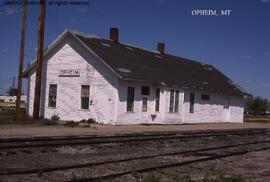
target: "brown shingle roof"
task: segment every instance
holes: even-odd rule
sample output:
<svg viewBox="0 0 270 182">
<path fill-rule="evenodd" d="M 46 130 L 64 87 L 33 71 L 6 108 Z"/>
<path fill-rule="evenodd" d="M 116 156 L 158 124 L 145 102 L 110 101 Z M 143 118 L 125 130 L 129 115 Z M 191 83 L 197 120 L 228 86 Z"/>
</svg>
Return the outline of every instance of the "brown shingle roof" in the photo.
<svg viewBox="0 0 270 182">
<path fill-rule="evenodd" d="M 212 66 L 195 61 L 167 54 L 162 55 L 157 52 L 147 50 L 128 45 L 115 42 L 105 39 L 93 37 L 89 36 L 89 37 L 73 32 L 85 45 L 93 51 L 115 71 L 121 76 L 123 80 L 131 80 L 146 81 L 178 87 L 199 89 L 233 95 L 242 95 L 247 93 L 222 73 Z"/>
<path fill-rule="evenodd" d="M 201 63 L 196 61 L 167 54 L 160 54 L 157 52 L 151 51 L 133 46 L 124 44 L 78 32 L 69 30 L 65 30 L 49 47 L 45 54 L 45 56 L 62 40 L 68 35 L 76 36 L 84 45 L 90 49 L 97 55 L 119 76 L 124 80 L 134 80 L 151 82 L 157 84 L 166 85 L 170 87 L 197 89 L 232 95 L 251 95 L 236 84 L 226 76 L 211 65 Z M 25 78 L 35 66 L 36 58 L 24 71 Z"/>
</svg>

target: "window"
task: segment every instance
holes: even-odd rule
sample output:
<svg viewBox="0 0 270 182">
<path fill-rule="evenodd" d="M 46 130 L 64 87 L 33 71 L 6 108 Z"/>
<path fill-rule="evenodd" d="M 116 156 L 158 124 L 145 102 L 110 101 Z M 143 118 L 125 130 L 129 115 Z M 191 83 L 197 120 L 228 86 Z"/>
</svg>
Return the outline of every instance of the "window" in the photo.
<svg viewBox="0 0 270 182">
<path fill-rule="evenodd" d="M 141 95 L 150 95 L 150 87 L 146 86 L 142 86 L 141 89 Z"/>
<path fill-rule="evenodd" d="M 134 109 L 134 87 L 128 87 L 127 94 L 127 106 L 126 110 L 129 111 L 133 111 Z"/>
<path fill-rule="evenodd" d="M 155 111 L 159 111 L 160 99 L 160 90 L 158 87 L 156 90 L 156 94 L 155 107 Z"/>
<path fill-rule="evenodd" d="M 174 112 L 177 112 L 175 113 L 179 112 L 179 90 L 176 90 L 175 93 L 175 99 Z"/>
<path fill-rule="evenodd" d="M 142 110 L 143 112 L 147 112 L 147 99 L 148 101 L 147 97 L 143 97 L 142 100 Z"/>
<path fill-rule="evenodd" d="M 194 104 L 195 94 L 194 93 L 190 93 L 190 106 L 189 111 L 190 113 L 194 113 Z"/>
<path fill-rule="evenodd" d="M 179 112 L 179 90 L 174 90 L 172 89 L 170 93 L 170 103 L 169 112 L 177 112 L 175 113 Z"/>
<path fill-rule="evenodd" d="M 170 101 L 169 112 L 173 112 L 174 106 L 174 90 L 171 90 L 170 95 Z"/>
<path fill-rule="evenodd" d="M 208 101 L 210 100 L 210 95 L 208 95 L 202 94 L 201 96 L 201 100 Z"/>
<path fill-rule="evenodd" d="M 82 85 L 81 88 L 81 109 L 89 109 L 89 100 L 90 86 L 88 85 Z"/>
<path fill-rule="evenodd" d="M 48 103 L 48 107 L 56 107 L 57 92 L 57 85 L 55 84 L 50 84 L 49 87 L 49 94 Z"/>
</svg>

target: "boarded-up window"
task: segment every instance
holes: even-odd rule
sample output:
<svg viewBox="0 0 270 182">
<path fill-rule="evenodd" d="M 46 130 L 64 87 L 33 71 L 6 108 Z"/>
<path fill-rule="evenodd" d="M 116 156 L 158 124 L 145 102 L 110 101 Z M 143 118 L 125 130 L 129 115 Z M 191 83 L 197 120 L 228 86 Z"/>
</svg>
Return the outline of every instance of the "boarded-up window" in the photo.
<svg viewBox="0 0 270 182">
<path fill-rule="evenodd" d="M 142 110 L 143 112 L 147 112 L 147 99 L 148 101 L 147 97 L 143 97 L 142 102 Z"/>
<path fill-rule="evenodd" d="M 155 111 L 159 111 L 160 103 L 160 90 L 158 87 L 156 90 L 156 94 L 155 107 Z"/>
<path fill-rule="evenodd" d="M 81 109 L 89 109 L 89 100 L 90 90 L 90 86 L 88 85 L 82 85 L 81 88 Z"/>
<path fill-rule="evenodd" d="M 49 87 L 49 92 L 48 103 L 48 107 L 56 107 L 57 92 L 57 85 L 55 84 L 50 84 Z"/>
<path fill-rule="evenodd" d="M 194 106 L 195 94 L 194 93 L 190 93 L 190 106 L 189 111 L 190 113 L 194 113 Z"/>
<path fill-rule="evenodd" d="M 134 111 L 134 87 L 128 87 L 127 94 L 127 106 L 126 110 L 129 111 Z"/>
</svg>

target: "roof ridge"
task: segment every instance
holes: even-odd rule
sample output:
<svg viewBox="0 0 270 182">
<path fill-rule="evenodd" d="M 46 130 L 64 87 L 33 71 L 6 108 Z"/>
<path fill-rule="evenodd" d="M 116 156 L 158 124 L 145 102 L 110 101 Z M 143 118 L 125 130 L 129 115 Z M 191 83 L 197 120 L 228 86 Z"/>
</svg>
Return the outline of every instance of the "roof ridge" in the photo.
<svg viewBox="0 0 270 182">
<path fill-rule="evenodd" d="M 68 31 L 76 35 L 79 35 L 87 38 L 91 38 L 104 39 L 104 38 L 91 34 L 82 32 L 75 30 L 69 29 L 65 29 Z"/>
<path fill-rule="evenodd" d="M 70 31 L 75 34 L 78 35 L 88 38 L 94 38 L 106 40 L 111 42 L 115 42 L 113 41 L 112 40 L 101 37 L 91 34 L 78 31 L 74 30 L 66 29 L 69 31 Z M 162 54 L 160 54 L 157 50 L 153 50 L 142 47 L 128 43 L 122 42 L 118 42 L 120 43 L 116 43 L 124 46 L 126 46 L 134 48 L 139 49 L 150 52 L 154 54 L 162 56 Z M 177 56 L 172 54 L 167 53 L 163 54 L 166 55 L 175 57 L 183 59 L 194 62 L 206 65 L 207 66 L 212 66 L 213 68 L 213 65 L 199 61 L 196 61 L 189 58 Z"/>
</svg>

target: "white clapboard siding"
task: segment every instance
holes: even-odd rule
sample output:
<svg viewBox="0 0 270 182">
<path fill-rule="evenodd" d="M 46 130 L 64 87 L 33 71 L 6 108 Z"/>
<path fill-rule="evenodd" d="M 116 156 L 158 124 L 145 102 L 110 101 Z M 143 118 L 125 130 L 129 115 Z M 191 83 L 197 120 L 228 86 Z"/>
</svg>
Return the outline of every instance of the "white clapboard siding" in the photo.
<svg viewBox="0 0 270 182">
<path fill-rule="evenodd" d="M 80 121 L 78 120 L 93 118 L 99 122 L 108 123 L 113 122 L 115 118 L 114 116 L 115 98 L 115 88 L 91 65 L 96 64 L 97 60 L 92 60 L 90 59 L 86 60 L 68 44 L 65 44 L 62 48 L 51 57 L 46 62 L 43 78 L 47 78 L 41 83 L 46 85 L 45 90 L 45 100 L 41 100 L 44 104 L 44 117 L 49 118 L 56 113 L 62 120 L 69 120 Z M 89 106 L 89 110 L 83 110 L 80 103 L 81 85 L 90 85 L 90 99 L 92 104 Z M 56 108 L 52 108 L 48 107 L 49 84 L 57 84 L 57 99 Z M 80 77 L 59 77 L 59 71 L 62 69 L 76 69 L 80 70 Z M 33 96 L 34 88 L 35 74 L 30 75 L 29 110 L 29 114 L 32 115 L 33 105 Z M 107 71 L 106 69 L 102 69 L 103 73 Z"/>
<path fill-rule="evenodd" d="M 34 96 L 34 92 L 35 86 L 34 88 L 35 82 L 35 78 L 36 74 L 34 72 L 33 74 L 33 69 L 29 75 L 28 80 L 28 87 L 27 102 L 27 111 L 29 116 L 32 116 L 33 112 L 33 106 Z"/>
<path fill-rule="evenodd" d="M 243 112 L 244 100 L 242 96 L 232 96 L 224 95 L 213 92 L 206 92 L 197 90 L 191 91 L 195 94 L 194 113 L 189 113 L 190 101 L 190 90 L 186 89 L 179 89 L 179 113 L 169 113 L 170 95 L 170 90 L 174 88 L 163 86 L 157 86 L 156 84 L 136 81 L 124 81 L 119 79 L 118 76 L 95 55 L 88 50 L 74 38 L 68 37 L 56 46 L 50 54 L 46 55 L 43 67 L 42 78 L 41 106 L 40 114 L 46 118 L 50 118 L 55 114 L 59 116 L 61 120 L 71 120 L 78 121 L 85 119 L 93 118 L 100 123 L 113 124 L 123 124 L 156 123 L 167 124 L 174 123 L 178 124 L 185 123 L 203 123 L 234 122 L 243 123 Z M 35 82 L 35 72 L 33 68 L 28 75 L 28 112 L 31 116 L 33 112 L 33 106 Z M 85 110 L 81 109 L 81 85 L 90 85 L 90 103 L 89 110 Z M 55 109 L 48 107 L 49 84 L 57 84 L 57 101 Z M 130 86 L 135 88 L 134 112 L 126 112 L 127 98 L 127 88 Z M 150 86 L 150 95 L 148 96 L 147 112 L 142 112 L 142 101 L 141 86 Z M 59 71 L 62 69 L 75 69 L 80 70 L 80 77 L 59 77 Z M 156 88 L 160 88 L 160 108 L 158 112 L 155 111 L 155 100 Z M 201 100 L 201 94 L 206 94 L 210 95 L 210 101 L 205 101 Z"/>
<path fill-rule="evenodd" d="M 171 123 L 180 124 L 183 122 L 183 105 L 184 91 L 181 89 L 176 89 L 179 90 L 179 112 L 169 112 L 170 102 L 170 95 L 171 89 L 167 88 L 165 91 L 165 105 L 164 110 L 165 120 L 167 123 Z M 174 90 L 176 90 L 175 88 Z"/>
<path fill-rule="evenodd" d="M 190 103 L 190 91 L 185 91 L 184 106 L 184 122 L 187 123 L 206 123 L 215 122 L 213 123 L 222 122 L 243 122 L 243 99 L 232 96 L 219 95 L 217 94 L 204 92 L 192 91 L 192 93 L 196 93 L 195 94 L 194 113 L 189 113 Z M 205 101 L 201 100 L 201 94 L 206 94 L 210 95 L 210 101 Z M 230 99 L 230 103 L 228 107 L 225 106 L 228 102 L 228 98 Z"/>
<path fill-rule="evenodd" d="M 155 109 L 155 100 L 156 88 L 160 88 L 152 85 L 152 84 L 140 82 L 136 82 L 120 81 L 119 84 L 118 90 L 118 94 L 119 100 L 118 98 L 117 115 L 117 124 L 126 124 L 147 123 L 159 123 L 163 121 L 161 112 L 156 112 Z M 128 112 L 126 111 L 127 101 L 126 103 L 127 97 L 127 89 L 129 86 L 135 88 L 134 99 L 134 111 L 132 112 Z M 142 112 L 142 98 L 146 97 L 141 95 L 141 87 L 143 86 L 149 86 L 150 88 L 150 94 L 151 95 L 147 96 L 148 100 L 147 107 L 147 112 Z M 161 101 L 160 106 L 160 110 L 162 107 L 162 93 L 159 94 L 161 94 L 160 99 Z M 152 115 L 156 115 L 155 119 L 153 120 L 151 116 Z"/>
</svg>

